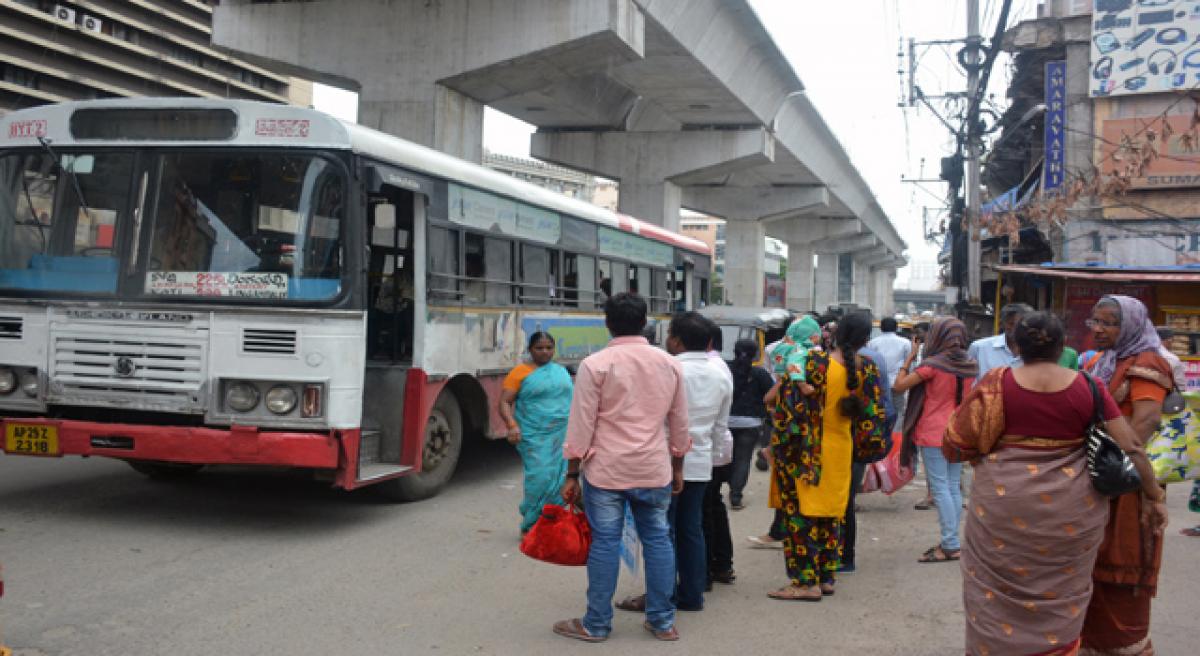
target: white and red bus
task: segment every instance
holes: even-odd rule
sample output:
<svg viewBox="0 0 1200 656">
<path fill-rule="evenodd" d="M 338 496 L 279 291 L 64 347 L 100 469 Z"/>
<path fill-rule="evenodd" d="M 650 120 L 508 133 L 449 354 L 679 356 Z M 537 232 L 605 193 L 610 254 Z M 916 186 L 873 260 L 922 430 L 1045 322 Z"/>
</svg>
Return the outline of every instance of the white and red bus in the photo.
<svg viewBox="0 0 1200 656">
<path fill-rule="evenodd" d="M 398 499 L 432 496 L 450 479 L 467 435 L 502 436 L 505 428 L 494 410 L 502 377 L 521 358 L 526 334 L 544 329 L 557 337 L 560 360 L 576 361 L 607 343 L 600 304 L 607 294 L 629 289 L 645 295 L 655 316 L 700 306 L 708 294 L 709 250 L 702 242 L 572 199 L 412 143 L 304 108 L 240 101 L 180 99 L 74 101 L 0 116 L 0 405 L 6 454 L 29 456 L 103 456 L 127 460 L 137 471 L 156 476 L 184 475 L 211 463 L 303 468 L 345 490 L 374 484 Z"/>
</svg>

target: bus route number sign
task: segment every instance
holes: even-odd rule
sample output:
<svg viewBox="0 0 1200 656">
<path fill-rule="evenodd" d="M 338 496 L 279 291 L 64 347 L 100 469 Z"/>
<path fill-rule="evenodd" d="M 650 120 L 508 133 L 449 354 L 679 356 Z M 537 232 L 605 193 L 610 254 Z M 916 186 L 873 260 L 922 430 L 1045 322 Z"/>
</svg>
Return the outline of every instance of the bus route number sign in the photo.
<svg viewBox="0 0 1200 656">
<path fill-rule="evenodd" d="M 283 273 L 255 272 L 172 272 L 152 271 L 147 274 L 146 289 L 151 294 L 165 296 L 192 296 L 254 298 L 288 298 L 288 275 Z"/>
</svg>

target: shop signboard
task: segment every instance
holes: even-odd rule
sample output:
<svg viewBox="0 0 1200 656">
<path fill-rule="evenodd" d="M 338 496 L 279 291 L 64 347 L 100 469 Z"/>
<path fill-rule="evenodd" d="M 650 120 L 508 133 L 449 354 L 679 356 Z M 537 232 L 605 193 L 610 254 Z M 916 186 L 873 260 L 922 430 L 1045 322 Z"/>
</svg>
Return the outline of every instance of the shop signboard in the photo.
<svg viewBox="0 0 1200 656">
<path fill-rule="evenodd" d="M 1081 353 L 1094 347 L 1091 336 L 1091 332 L 1086 325 L 1086 321 L 1091 317 L 1093 307 L 1103 296 L 1113 294 L 1127 295 L 1141 300 L 1153 316 L 1156 306 L 1153 286 L 1144 284 L 1138 285 L 1070 280 L 1066 283 L 1064 307 L 1064 316 L 1067 332 L 1067 345 L 1071 346 Z"/>
<path fill-rule="evenodd" d="M 1050 194 L 1057 193 L 1063 185 L 1065 178 L 1065 134 L 1066 102 L 1066 61 L 1047 61 L 1044 70 L 1044 100 L 1046 107 L 1044 122 L 1044 143 L 1043 192 Z"/>
<path fill-rule="evenodd" d="M 1192 129 L 1192 114 L 1177 115 L 1113 119 L 1101 121 L 1101 146 L 1103 161 L 1110 162 L 1129 161 L 1133 156 L 1128 153 L 1119 153 L 1122 144 L 1128 141 L 1136 141 L 1139 147 L 1144 141 L 1144 134 L 1153 129 L 1156 135 L 1156 157 L 1150 160 L 1140 176 L 1130 178 L 1130 189 L 1156 189 L 1200 187 L 1200 146 Z M 1164 129 L 1163 121 L 1170 129 Z M 1200 20 L 1196 26 L 1200 30 Z"/>
<path fill-rule="evenodd" d="M 1117 96 L 1164 92 L 1195 87 L 1200 69 L 1200 49 L 1195 48 L 1197 33 L 1200 29 L 1200 0 L 1095 0 L 1092 25 L 1090 96 L 1094 97 Z"/>
</svg>

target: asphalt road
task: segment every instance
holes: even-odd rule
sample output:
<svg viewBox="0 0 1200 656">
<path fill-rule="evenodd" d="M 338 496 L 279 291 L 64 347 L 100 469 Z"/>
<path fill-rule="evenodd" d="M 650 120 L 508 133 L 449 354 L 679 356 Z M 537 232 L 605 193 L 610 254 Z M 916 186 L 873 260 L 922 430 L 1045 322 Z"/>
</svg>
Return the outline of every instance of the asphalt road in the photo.
<svg viewBox="0 0 1200 656">
<path fill-rule="evenodd" d="M 509 446 L 493 443 L 475 449 L 446 493 L 431 501 L 402 505 L 385 504 L 366 494 L 344 494 L 286 472 L 263 473 L 228 469 L 205 471 L 190 481 L 165 484 L 146 480 L 121 463 L 97 459 L 40 460 L 0 456 L 0 560 L 5 566 L 6 592 L 0 603 L 0 643 L 14 648 L 17 656 L 52 655 L 464 654 L 683 653 L 695 654 L 864 653 L 883 655 L 962 654 L 960 574 L 955 565 L 918 565 L 915 558 L 937 538 L 935 513 L 911 509 L 920 492 L 915 484 L 890 498 L 877 494 L 861 496 L 859 572 L 840 579 L 836 596 L 815 605 L 767 600 L 765 592 L 785 583 L 780 552 L 747 549 L 743 537 L 763 531 L 771 514 L 764 504 L 766 475 L 755 471 L 746 510 L 733 514 L 738 580 L 709 594 L 706 611 L 679 616 L 680 644 L 656 644 L 640 627 L 641 617 L 618 612 L 613 636 L 606 645 L 584 645 L 552 635 L 551 623 L 583 612 L 585 571 L 537 563 L 518 553 L 516 508 L 520 494 L 519 464 Z M 1173 489 L 1165 568 L 1154 618 L 1154 639 L 1161 655 L 1194 654 L 1197 634 L 1194 591 L 1200 590 L 1200 539 L 1179 537 L 1177 528 L 1200 522 L 1200 516 L 1186 512 L 1185 485 Z M 623 572 L 619 595 L 639 591 L 638 581 Z"/>
</svg>

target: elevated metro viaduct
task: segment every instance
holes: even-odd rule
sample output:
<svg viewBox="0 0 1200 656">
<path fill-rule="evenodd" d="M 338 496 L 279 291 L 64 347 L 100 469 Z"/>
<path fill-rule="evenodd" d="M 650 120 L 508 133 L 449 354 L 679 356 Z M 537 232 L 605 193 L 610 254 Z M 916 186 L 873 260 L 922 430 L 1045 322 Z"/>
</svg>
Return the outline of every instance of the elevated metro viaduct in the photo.
<svg viewBox="0 0 1200 656">
<path fill-rule="evenodd" d="M 620 211 L 677 231 L 681 206 L 724 218 L 728 221 L 725 284 L 728 298 L 739 304 L 762 304 L 765 235 L 788 242 L 787 304 L 795 310 L 820 309 L 842 300 L 869 306 L 879 314 L 892 313 L 892 284 L 906 245 L 807 96 L 800 80 L 745 0 L 217 0 L 212 41 L 218 46 L 360 94 L 360 122 L 478 163 L 482 154 L 482 117 L 485 104 L 537 126 L 530 152 L 540 159 L 620 180 Z M 839 292 L 839 268 L 852 279 L 850 298 Z"/>
</svg>

